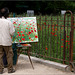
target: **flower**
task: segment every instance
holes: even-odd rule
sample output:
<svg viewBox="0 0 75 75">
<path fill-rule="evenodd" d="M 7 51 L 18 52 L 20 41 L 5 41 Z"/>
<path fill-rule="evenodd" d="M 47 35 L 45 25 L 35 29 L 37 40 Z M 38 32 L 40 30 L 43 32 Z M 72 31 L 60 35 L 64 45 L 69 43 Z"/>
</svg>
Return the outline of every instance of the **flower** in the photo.
<svg viewBox="0 0 75 75">
<path fill-rule="evenodd" d="M 36 36 L 35 34 L 35 38 L 38 38 L 37 34 Z"/>
<path fill-rule="evenodd" d="M 18 24 L 15 22 L 13 22 L 13 24 Z"/>
<path fill-rule="evenodd" d="M 34 30 L 35 32 L 37 31 L 35 30 Z"/>
<path fill-rule="evenodd" d="M 69 36 L 66 37 L 69 38 Z"/>
<path fill-rule="evenodd" d="M 33 30 L 30 31 L 33 32 Z"/>
<path fill-rule="evenodd" d="M 57 36 L 56 34 L 55 36 Z"/>
<path fill-rule="evenodd" d="M 21 34 L 18 35 L 21 36 Z"/>
<path fill-rule="evenodd" d="M 24 36 L 24 34 L 21 35 Z"/>
<path fill-rule="evenodd" d="M 30 35 L 28 34 L 27 34 L 28 36 Z"/>
<path fill-rule="evenodd" d="M 63 48 L 63 46 L 60 47 Z"/>
<path fill-rule="evenodd" d="M 64 40 L 62 39 L 61 39 L 62 41 Z"/>
<path fill-rule="evenodd" d="M 31 32 L 28 33 L 31 34 Z"/>
<path fill-rule="evenodd" d="M 21 40 L 18 41 L 21 42 Z"/>
<path fill-rule="evenodd" d="M 30 40 L 33 41 L 33 40 L 34 39 Z"/>
<path fill-rule="evenodd" d="M 18 34 L 20 33 L 18 32 L 17 32 Z"/>
<path fill-rule="evenodd" d="M 27 27 L 26 29 L 28 29 Z"/>
<path fill-rule="evenodd" d="M 23 33 L 23 31 L 20 32 Z"/>
<path fill-rule="evenodd" d="M 46 49 L 47 50 L 48 50 L 47 46 Z"/>
<path fill-rule="evenodd" d="M 19 35 L 15 36 L 18 37 L 18 36 Z"/>
<path fill-rule="evenodd" d="M 31 39 L 30 36 L 29 39 Z"/>
<path fill-rule="evenodd" d="M 23 38 L 21 39 L 25 41 L 25 38 Z"/>
<path fill-rule="evenodd" d="M 32 27 L 31 28 L 32 30 Z"/>
<path fill-rule="evenodd" d="M 47 24 L 45 23 L 44 23 L 45 25 Z"/>
</svg>

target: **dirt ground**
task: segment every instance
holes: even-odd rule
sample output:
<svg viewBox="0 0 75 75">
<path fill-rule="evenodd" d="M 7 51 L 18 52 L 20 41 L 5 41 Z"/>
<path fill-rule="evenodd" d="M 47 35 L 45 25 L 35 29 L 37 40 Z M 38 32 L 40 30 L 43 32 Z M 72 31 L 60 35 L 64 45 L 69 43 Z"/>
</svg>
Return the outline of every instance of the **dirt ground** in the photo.
<svg viewBox="0 0 75 75">
<path fill-rule="evenodd" d="M 4 73 L 1 75 L 75 75 L 75 73 L 70 72 L 66 72 L 53 68 L 39 63 L 33 62 L 34 68 L 34 70 L 32 67 L 29 61 L 19 58 L 17 66 L 16 71 L 17 72 L 8 74 L 7 68 L 4 69 Z"/>
</svg>

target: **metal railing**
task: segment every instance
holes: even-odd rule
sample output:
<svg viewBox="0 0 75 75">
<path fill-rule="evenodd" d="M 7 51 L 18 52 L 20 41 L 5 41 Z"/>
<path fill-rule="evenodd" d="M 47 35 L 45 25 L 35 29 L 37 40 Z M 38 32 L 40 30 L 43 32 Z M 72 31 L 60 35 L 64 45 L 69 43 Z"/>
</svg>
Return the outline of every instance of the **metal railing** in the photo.
<svg viewBox="0 0 75 75">
<path fill-rule="evenodd" d="M 37 20 L 37 24 L 38 34 L 39 41 L 38 42 L 34 42 L 30 44 L 32 45 L 31 51 L 31 55 L 34 56 L 39 57 L 37 58 L 42 58 L 44 59 L 53 61 L 65 64 L 69 64 L 71 62 L 75 62 L 75 38 L 74 40 L 75 36 L 75 30 L 74 32 L 75 26 L 75 21 L 74 16 L 71 11 L 67 11 L 64 16 L 60 15 L 62 16 L 51 16 L 47 15 L 43 16 L 39 15 L 41 16 L 36 16 Z"/>
</svg>

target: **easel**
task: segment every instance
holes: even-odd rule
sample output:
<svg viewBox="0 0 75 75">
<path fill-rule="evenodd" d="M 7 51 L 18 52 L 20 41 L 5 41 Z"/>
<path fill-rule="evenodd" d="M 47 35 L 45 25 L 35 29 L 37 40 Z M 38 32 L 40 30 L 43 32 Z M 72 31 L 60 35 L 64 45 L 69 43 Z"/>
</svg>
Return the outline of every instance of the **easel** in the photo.
<svg viewBox="0 0 75 75">
<path fill-rule="evenodd" d="M 27 51 L 28 56 L 33 69 L 34 69 L 30 56 L 30 51 L 31 45 L 29 44 L 19 44 L 21 45 L 17 45 L 17 49 L 18 47 L 17 52 L 17 60 L 15 68 L 16 69 L 18 61 L 19 55 L 23 52 L 21 51 L 24 51 L 20 49 L 24 49 L 24 50 L 27 49 L 28 46 L 29 48 Z"/>
</svg>

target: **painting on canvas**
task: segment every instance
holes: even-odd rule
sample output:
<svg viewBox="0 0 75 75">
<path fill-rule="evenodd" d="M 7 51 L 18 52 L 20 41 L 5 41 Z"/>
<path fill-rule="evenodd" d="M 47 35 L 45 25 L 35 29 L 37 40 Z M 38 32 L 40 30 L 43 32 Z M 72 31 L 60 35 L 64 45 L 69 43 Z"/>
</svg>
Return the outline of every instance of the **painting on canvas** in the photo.
<svg viewBox="0 0 75 75">
<path fill-rule="evenodd" d="M 37 28 L 36 17 L 18 17 L 20 18 L 17 17 L 15 18 L 8 18 L 8 20 L 9 20 L 14 24 L 15 32 L 14 36 L 12 38 L 12 42 L 15 43 L 20 43 L 33 42 L 38 42 L 38 35 Z"/>
</svg>

